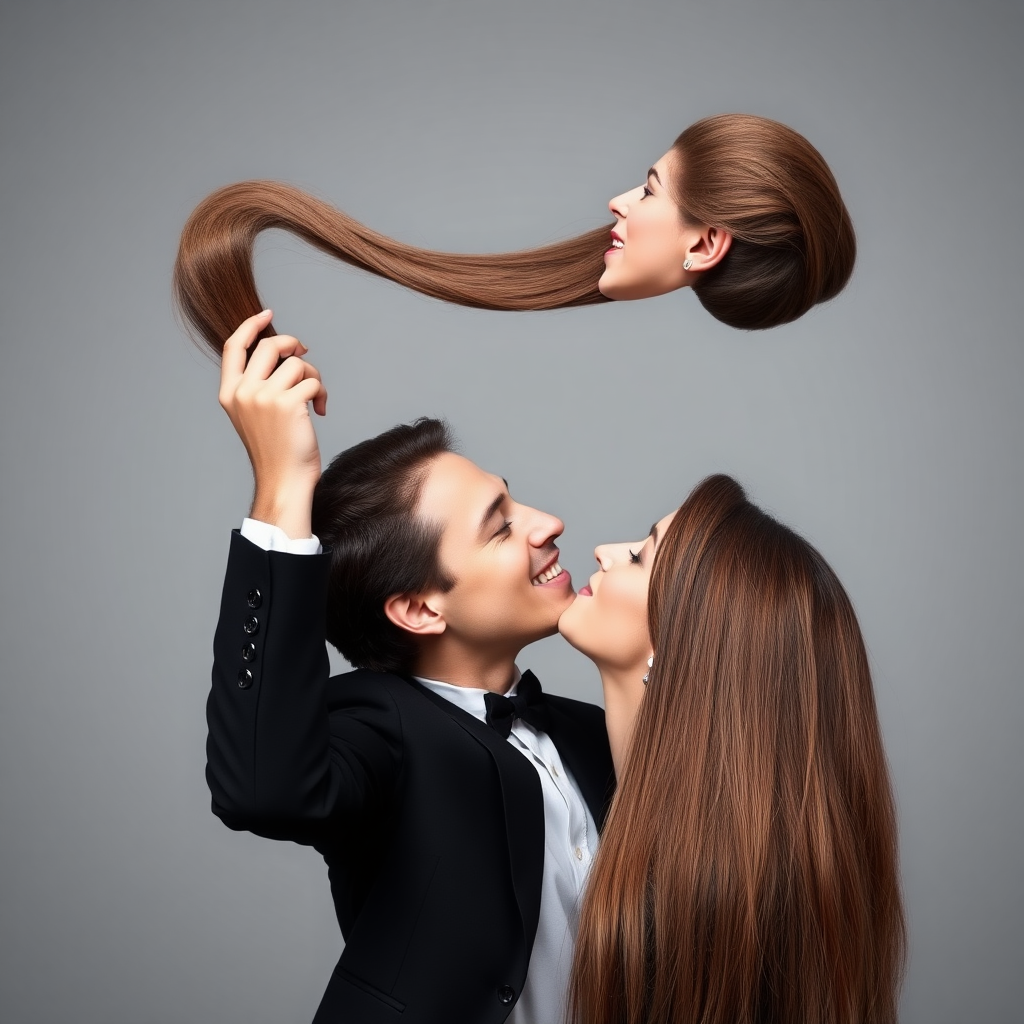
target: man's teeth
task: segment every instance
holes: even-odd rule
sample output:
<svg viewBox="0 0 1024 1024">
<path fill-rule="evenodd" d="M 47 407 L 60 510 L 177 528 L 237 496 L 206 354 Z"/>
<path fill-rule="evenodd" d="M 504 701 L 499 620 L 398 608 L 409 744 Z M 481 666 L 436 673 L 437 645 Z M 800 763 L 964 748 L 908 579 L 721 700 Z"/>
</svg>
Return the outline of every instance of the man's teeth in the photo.
<svg viewBox="0 0 1024 1024">
<path fill-rule="evenodd" d="M 532 585 L 538 586 L 550 581 L 563 572 L 562 567 L 556 562 L 553 566 L 532 579 Z"/>
<path fill-rule="evenodd" d="M 620 249 L 624 247 L 624 243 L 618 239 L 612 239 L 611 245 L 614 248 Z"/>
</svg>

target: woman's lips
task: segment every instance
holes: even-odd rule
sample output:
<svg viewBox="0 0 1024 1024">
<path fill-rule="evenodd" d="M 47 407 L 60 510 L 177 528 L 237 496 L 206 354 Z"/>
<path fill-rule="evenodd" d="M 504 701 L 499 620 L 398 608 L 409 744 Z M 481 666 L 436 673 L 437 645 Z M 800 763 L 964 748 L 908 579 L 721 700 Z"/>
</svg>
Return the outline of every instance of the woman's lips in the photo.
<svg viewBox="0 0 1024 1024">
<path fill-rule="evenodd" d="M 592 591 L 589 585 L 586 585 L 578 591 L 578 596 L 585 597 L 592 597 Z"/>
</svg>

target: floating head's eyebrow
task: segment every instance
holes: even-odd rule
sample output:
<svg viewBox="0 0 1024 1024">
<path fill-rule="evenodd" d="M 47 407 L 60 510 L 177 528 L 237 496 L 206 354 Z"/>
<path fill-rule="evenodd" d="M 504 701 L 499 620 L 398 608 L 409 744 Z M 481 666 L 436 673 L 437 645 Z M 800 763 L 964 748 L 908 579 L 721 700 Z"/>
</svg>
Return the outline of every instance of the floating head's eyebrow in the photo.
<svg viewBox="0 0 1024 1024">
<path fill-rule="evenodd" d="M 658 536 L 657 523 L 651 525 L 652 526 L 648 535 L 654 538 L 655 548 L 658 543 Z"/>
<path fill-rule="evenodd" d="M 652 166 L 647 173 L 647 178 L 654 178 L 660 186 L 662 183 L 660 177 L 656 169 Z"/>
</svg>

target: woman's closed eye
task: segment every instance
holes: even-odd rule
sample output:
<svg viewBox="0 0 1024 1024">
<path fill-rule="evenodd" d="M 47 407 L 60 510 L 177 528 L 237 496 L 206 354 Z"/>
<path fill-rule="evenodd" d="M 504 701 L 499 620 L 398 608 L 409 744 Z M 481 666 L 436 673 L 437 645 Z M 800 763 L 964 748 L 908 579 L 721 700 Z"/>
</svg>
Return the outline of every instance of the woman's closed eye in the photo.
<svg viewBox="0 0 1024 1024">
<path fill-rule="evenodd" d="M 642 564 L 641 553 L 639 552 L 635 552 L 631 549 L 627 549 L 630 556 L 630 560 L 631 564 Z"/>
</svg>

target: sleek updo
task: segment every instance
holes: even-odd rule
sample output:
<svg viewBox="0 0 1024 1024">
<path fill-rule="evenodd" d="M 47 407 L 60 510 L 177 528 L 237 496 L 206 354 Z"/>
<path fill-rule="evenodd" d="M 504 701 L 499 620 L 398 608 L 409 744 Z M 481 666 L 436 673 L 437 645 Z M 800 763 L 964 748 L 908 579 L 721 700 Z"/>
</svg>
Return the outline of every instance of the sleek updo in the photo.
<svg viewBox="0 0 1024 1024">
<path fill-rule="evenodd" d="M 851 221 L 832 172 L 818 151 L 799 133 L 780 123 L 753 115 L 729 114 L 702 119 L 685 130 L 672 146 L 679 172 L 668 186 L 687 220 L 726 229 L 734 236 L 731 247 L 719 264 L 699 275 L 692 288 L 705 309 L 718 320 L 740 329 L 770 328 L 796 319 L 816 304 L 832 298 L 842 290 L 851 275 L 856 255 L 856 241 Z"/>
</svg>

